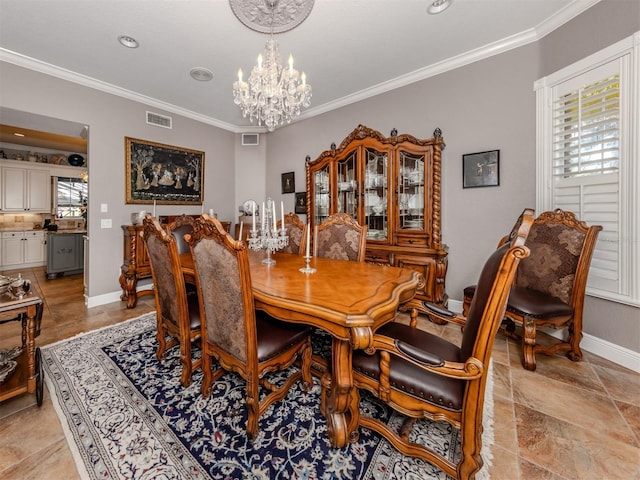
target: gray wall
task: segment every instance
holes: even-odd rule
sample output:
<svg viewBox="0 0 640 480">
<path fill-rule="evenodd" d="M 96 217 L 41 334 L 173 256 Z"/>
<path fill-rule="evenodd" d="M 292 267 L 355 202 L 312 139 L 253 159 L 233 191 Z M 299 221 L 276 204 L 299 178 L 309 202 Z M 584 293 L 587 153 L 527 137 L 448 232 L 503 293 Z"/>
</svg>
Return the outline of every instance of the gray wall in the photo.
<svg viewBox="0 0 640 480">
<path fill-rule="evenodd" d="M 118 291 L 117 269 L 122 259 L 122 240 L 119 225 L 129 223 L 129 215 L 140 208 L 124 204 L 124 135 L 206 151 L 205 182 L 205 208 L 215 208 L 220 218 L 234 221 L 237 217 L 237 204 L 250 195 L 260 202 L 265 194 L 284 202 L 286 211 L 294 210 L 294 194 L 280 194 L 280 174 L 294 170 L 297 192 L 305 191 L 305 156 L 316 157 L 333 142 L 339 142 L 360 123 L 388 134 L 392 128 L 421 137 L 430 137 L 436 127 L 441 127 L 447 146 L 443 154 L 443 240 L 449 247 L 447 290 L 451 298 L 460 300 L 462 288 L 476 280 L 482 262 L 524 207 L 535 207 L 535 97 L 532 84 L 535 80 L 640 30 L 640 3 L 636 0 L 604 0 L 536 43 L 277 130 L 273 134 L 261 135 L 260 149 L 249 150 L 239 145 L 239 136 L 174 115 L 174 129 L 169 131 L 144 124 L 144 105 L 4 63 L 0 67 L 0 105 L 89 125 L 91 271 L 90 276 L 91 297 Z M 638 309 L 588 297 L 584 332 L 640 353 L 640 328 Z M 500 148 L 501 154 L 500 187 L 462 189 L 461 154 Z M 163 207 L 159 213 L 199 213 L 199 208 Z M 100 218 L 113 218 L 114 229 L 100 229 Z M 99 214 L 100 203 L 109 203 L 109 214 Z M 261 156 L 266 151 L 266 169 Z"/>
<path fill-rule="evenodd" d="M 441 127 L 447 147 L 443 153 L 443 240 L 449 247 L 449 267 L 445 286 L 451 299 L 461 300 L 463 287 L 475 282 L 483 261 L 524 207 L 535 207 L 535 104 L 534 81 L 632 34 L 640 28 L 640 1 L 612 0 L 601 2 L 536 43 L 422 81 L 275 131 L 271 136 L 267 152 L 267 193 L 293 206 L 293 195 L 280 195 L 279 174 L 294 169 L 297 178 L 304 178 L 304 157 L 309 154 L 313 160 L 333 142 L 338 143 L 360 123 L 387 134 L 395 127 L 399 133 L 409 133 L 419 137 L 430 137 L 435 127 Z M 637 308 L 589 297 L 586 301 L 584 333 L 640 353 L 640 316 Z M 492 149 L 500 149 L 500 187 L 462 189 L 462 154 Z M 304 191 L 306 187 L 296 181 L 297 191 Z"/>
<path fill-rule="evenodd" d="M 88 231 L 90 239 L 89 297 L 97 297 L 119 291 L 118 276 L 122 258 L 122 231 L 119 225 L 130 224 L 130 214 L 143 209 L 151 212 L 152 206 L 125 205 L 124 172 L 124 137 L 126 136 L 204 151 L 205 155 L 204 180 L 204 209 L 214 208 L 221 219 L 236 219 L 234 203 L 235 153 L 235 134 L 172 114 L 173 130 L 147 125 L 145 121 L 145 110 L 166 113 L 142 104 L 2 62 L 0 70 L 0 105 L 18 110 L 82 123 L 89 126 L 88 158 L 89 172 L 89 218 Z M 157 206 L 156 214 L 200 213 L 201 206 Z M 113 228 L 100 229 L 100 219 L 112 219 Z M 108 203 L 109 213 L 100 213 L 100 206 Z"/>
</svg>

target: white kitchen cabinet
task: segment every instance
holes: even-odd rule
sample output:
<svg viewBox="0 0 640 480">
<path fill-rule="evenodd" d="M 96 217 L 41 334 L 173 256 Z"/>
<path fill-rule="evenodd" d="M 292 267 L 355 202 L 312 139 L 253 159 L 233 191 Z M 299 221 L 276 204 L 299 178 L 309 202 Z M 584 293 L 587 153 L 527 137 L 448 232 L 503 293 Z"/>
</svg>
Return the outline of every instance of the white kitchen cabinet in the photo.
<svg viewBox="0 0 640 480">
<path fill-rule="evenodd" d="M 50 191 L 51 187 L 50 174 L 48 169 L 36 168 L 27 168 L 8 166 L 2 166 L 0 169 L 0 184 L 1 188 L 0 203 L 0 212 L 5 213 L 14 213 L 27 212 L 29 213 L 50 212 L 51 208 L 51 196 Z"/>
<path fill-rule="evenodd" d="M 0 239 L 0 246 L 2 253 L 0 257 L 2 262 L 1 266 L 5 269 L 19 268 L 25 266 L 38 266 L 44 264 L 45 256 L 45 235 L 43 231 L 27 231 L 23 232 L 2 232 Z"/>
</svg>

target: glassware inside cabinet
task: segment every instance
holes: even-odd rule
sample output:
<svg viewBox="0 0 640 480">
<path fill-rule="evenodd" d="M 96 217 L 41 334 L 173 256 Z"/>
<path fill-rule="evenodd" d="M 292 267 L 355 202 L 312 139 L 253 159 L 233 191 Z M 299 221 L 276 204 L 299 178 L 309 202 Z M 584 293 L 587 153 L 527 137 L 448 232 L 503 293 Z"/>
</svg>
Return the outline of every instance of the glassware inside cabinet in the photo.
<svg viewBox="0 0 640 480">
<path fill-rule="evenodd" d="M 329 216 L 330 210 L 330 201 L 329 178 L 329 165 L 319 170 L 314 173 L 314 223 L 317 225 L 321 224 Z"/>
<path fill-rule="evenodd" d="M 338 212 L 347 213 L 357 220 L 358 197 L 357 178 L 357 151 L 353 151 L 343 160 L 337 162 L 337 182 L 338 204 Z"/>
<path fill-rule="evenodd" d="M 368 147 L 365 151 L 364 203 L 365 213 L 365 222 L 368 227 L 367 236 L 367 240 L 386 240 L 388 236 L 388 158 L 387 153 L 377 151 Z"/>
<path fill-rule="evenodd" d="M 398 182 L 399 228 L 406 230 L 424 230 L 424 175 L 425 171 L 424 164 L 425 159 L 423 155 L 417 155 L 406 152 L 400 151 L 399 159 Z"/>
</svg>

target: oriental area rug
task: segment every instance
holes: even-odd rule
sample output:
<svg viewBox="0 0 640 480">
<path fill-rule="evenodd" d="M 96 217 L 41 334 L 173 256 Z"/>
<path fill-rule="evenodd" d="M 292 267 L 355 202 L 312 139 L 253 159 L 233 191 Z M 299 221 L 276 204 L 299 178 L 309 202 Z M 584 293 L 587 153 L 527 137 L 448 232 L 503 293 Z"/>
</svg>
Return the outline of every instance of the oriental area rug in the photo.
<svg viewBox="0 0 640 480">
<path fill-rule="evenodd" d="M 342 449 L 330 448 L 325 421 L 320 412 L 320 382 L 315 378 L 313 391 L 305 392 L 296 384 L 283 400 L 274 404 L 259 419 L 259 435 L 251 443 L 246 436 L 245 383 L 237 374 L 228 373 L 215 382 L 211 396 L 204 399 L 200 392 L 202 373 L 197 370 L 189 387 L 184 389 L 179 382 L 181 370 L 178 347 L 170 349 L 161 363 L 156 359 L 155 314 L 151 313 L 123 323 L 77 336 L 42 348 L 46 383 L 82 478 L 93 479 L 351 479 L 383 480 L 400 479 L 447 479 L 443 472 L 422 460 L 401 455 L 385 440 L 370 430 L 361 428 L 358 441 Z M 458 432 L 446 423 L 421 421 L 416 429 L 419 439 L 454 458 L 459 455 Z M 489 463 L 493 432 L 490 420 L 493 412 L 490 375 L 487 387 L 483 456 L 485 464 Z M 392 423 L 401 422 L 401 418 L 371 396 L 362 395 L 361 408 Z M 486 464 L 476 478 L 486 478 Z"/>
</svg>

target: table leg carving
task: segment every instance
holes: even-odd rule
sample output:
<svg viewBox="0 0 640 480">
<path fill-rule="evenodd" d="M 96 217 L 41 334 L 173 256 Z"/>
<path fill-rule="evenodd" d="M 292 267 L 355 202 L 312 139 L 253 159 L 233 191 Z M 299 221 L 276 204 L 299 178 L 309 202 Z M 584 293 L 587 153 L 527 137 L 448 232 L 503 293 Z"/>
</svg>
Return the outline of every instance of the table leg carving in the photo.
<svg viewBox="0 0 640 480">
<path fill-rule="evenodd" d="M 331 373 L 326 373 L 322 379 L 322 389 L 321 410 L 327 420 L 327 427 L 329 435 L 332 440 L 332 447 L 341 448 L 358 439 L 358 415 L 359 395 L 357 390 L 354 386 L 351 367 L 352 353 L 352 347 L 349 341 L 340 339 L 334 337 L 332 344 L 332 368 Z"/>
<path fill-rule="evenodd" d="M 137 300 L 136 291 L 136 285 L 137 281 L 135 276 L 123 271 L 119 277 L 119 281 L 122 291 L 121 297 L 120 297 L 122 301 L 127 301 L 127 308 L 134 308 L 136 304 Z"/>
</svg>

